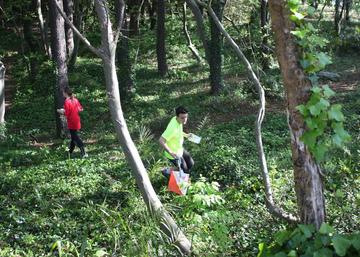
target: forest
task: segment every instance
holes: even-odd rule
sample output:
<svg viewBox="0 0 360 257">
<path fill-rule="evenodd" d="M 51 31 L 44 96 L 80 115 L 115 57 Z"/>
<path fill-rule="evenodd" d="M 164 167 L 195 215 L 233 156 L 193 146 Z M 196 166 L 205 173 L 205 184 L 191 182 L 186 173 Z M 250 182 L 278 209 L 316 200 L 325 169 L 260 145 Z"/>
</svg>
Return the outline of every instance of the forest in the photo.
<svg viewBox="0 0 360 257">
<path fill-rule="evenodd" d="M 360 0 L 31 0 L 0 1 L 0 257 L 57 256 L 61 257 L 160 256 L 321 257 L 360 256 Z"/>
</svg>

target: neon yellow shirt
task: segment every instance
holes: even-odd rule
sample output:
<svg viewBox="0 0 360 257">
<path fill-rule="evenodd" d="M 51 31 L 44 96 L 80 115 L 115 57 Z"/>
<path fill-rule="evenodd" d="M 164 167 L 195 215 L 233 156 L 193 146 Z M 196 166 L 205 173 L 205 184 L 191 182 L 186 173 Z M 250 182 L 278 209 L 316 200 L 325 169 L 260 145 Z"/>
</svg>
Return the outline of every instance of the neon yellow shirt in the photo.
<svg viewBox="0 0 360 257">
<path fill-rule="evenodd" d="M 166 143 L 170 150 L 178 155 L 182 156 L 183 154 L 183 143 L 184 139 L 183 132 L 183 125 L 176 120 L 176 116 L 171 119 L 166 129 L 161 136 L 166 140 Z M 170 159 L 174 159 L 166 150 L 164 153 L 165 157 L 169 158 Z"/>
</svg>

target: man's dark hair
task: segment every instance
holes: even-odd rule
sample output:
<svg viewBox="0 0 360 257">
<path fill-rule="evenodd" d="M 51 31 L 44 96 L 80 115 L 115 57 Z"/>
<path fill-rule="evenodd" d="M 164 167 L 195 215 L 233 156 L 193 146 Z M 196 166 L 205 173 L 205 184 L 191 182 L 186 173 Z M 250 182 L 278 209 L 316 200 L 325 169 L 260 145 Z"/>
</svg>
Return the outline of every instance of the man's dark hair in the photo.
<svg viewBox="0 0 360 257">
<path fill-rule="evenodd" d="M 63 91 L 68 95 L 71 97 L 73 94 L 72 89 L 69 87 L 65 87 Z"/>
<path fill-rule="evenodd" d="M 179 116 L 181 114 L 187 114 L 188 112 L 188 111 L 185 107 L 181 106 L 177 107 L 175 111 L 176 111 L 176 116 Z"/>
</svg>

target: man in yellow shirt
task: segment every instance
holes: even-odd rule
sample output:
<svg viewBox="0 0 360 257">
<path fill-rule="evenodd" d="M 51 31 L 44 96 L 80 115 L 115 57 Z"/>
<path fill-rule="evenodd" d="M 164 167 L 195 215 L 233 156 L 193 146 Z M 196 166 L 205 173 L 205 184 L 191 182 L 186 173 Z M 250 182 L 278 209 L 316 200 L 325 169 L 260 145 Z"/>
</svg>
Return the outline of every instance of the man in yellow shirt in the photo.
<svg viewBox="0 0 360 257">
<path fill-rule="evenodd" d="M 192 133 L 187 134 L 183 132 L 183 125 L 186 124 L 188 117 L 188 111 L 184 107 L 180 106 L 175 109 L 176 115 L 170 121 L 166 129 L 161 136 L 159 140 L 160 144 L 164 149 L 164 154 L 167 159 L 176 166 L 179 159 L 180 160 L 181 166 L 184 172 L 189 173 L 194 164 L 194 162 L 190 154 L 183 147 L 184 136 L 187 139 Z M 169 169 L 162 171 L 165 176 L 169 175 Z"/>
</svg>

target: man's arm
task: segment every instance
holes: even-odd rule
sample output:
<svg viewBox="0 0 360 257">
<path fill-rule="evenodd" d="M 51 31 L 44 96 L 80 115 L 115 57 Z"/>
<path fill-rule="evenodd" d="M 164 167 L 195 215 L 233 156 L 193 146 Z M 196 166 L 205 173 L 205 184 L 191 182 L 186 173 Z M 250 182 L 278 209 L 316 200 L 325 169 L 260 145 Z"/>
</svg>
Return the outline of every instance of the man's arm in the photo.
<svg viewBox="0 0 360 257">
<path fill-rule="evenodd" d="M 166 150 L 164 151 L 167 151 L 172 157 L 177 158 L 177 157 L 176 153 L 172 152 L 169 147 L 168 147 L 166 143 L 166 139 L 165 138 L 161 136 L 159 139 L 159 142 L 161 146 Z"/>
</svg>

